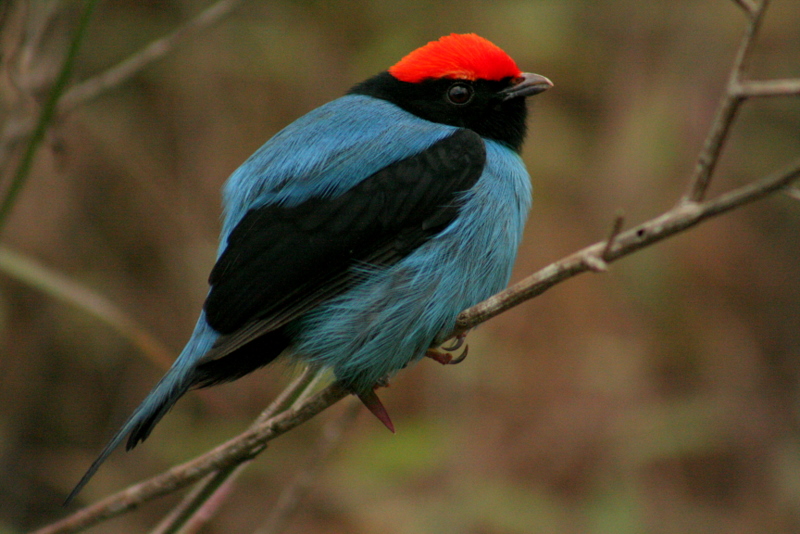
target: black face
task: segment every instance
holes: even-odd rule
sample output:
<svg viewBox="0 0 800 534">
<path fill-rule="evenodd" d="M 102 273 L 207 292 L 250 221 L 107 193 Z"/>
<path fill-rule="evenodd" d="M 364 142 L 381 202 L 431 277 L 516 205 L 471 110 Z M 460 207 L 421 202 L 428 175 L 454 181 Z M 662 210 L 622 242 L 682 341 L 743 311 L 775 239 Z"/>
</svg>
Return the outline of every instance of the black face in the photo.
<svg viewBox="0 0 800 534">
<path fill-rule="evenodd" d="M 500 91 L 512 86 L 512 79 L 508 78 L 497 82 L 484 80 L 472 81 L 446 79 L 427 80 L 419 83 L 401 82 L 386 71 L 355 86 L 348 93 L 366 95 L 390 101 L 405 110 L 427 120 L 472 130 L 484 137 L 498 141 L 519 152 L 526 133 L 526 105 L 524 96 L 504 101 Z"/>
</svg>

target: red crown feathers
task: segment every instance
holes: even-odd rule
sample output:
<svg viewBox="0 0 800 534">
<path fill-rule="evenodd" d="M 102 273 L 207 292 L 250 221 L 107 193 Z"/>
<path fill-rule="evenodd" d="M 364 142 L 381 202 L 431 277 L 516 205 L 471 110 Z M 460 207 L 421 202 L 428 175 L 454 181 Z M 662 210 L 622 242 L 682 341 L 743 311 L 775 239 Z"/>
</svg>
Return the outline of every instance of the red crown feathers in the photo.
<svg viewBox="0 0 800 534">
<path fill-rule="evenodd" d="M 514 61 L 501 49 L 486 39 L 474 34 L 452 34 L 429 43 L 411 52 L 389 69 L 389 73 L 399 80 L 414 83 L 429 79 L 447 78 L 456 79 L 498 81 L 508 77 L 516 78 L 522 74 Z"/>
</svg>

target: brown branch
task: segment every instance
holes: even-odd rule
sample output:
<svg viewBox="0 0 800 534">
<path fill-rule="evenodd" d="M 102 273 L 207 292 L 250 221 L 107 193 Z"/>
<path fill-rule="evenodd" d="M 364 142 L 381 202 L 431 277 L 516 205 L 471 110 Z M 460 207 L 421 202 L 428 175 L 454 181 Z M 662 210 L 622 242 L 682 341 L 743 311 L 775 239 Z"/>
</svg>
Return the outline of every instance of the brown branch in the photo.
<svg viewBox="0 0 800 534">
<path fill-rule="evenodd" d="M 744 36 L 732 68 L 726 92 L 721 102 L 692 177 L 688 192 L 677 206 L 667 212 L 621 234 L 622 218 L 618 216 L 608 240 L 590 246 L 548 266 L 502 292 L 460 314 L 453 335 L 461 333 L 545 291 L 556 284 L 583 272 L 593 270 L 687 229 L 707 219 L 727 212 L 781 190 L 792 194 L 791 184 L 800 178 L 800 161 L 781 171 L 707 201 L 703 201 L 712 174 L 740 103 L 749 96 L 771 96 L 777 94 L 795 94 L 795 85 L 782 80 L 771 82 L 740 82 L 747 57 L 767 5 L 766 0 L 757 6 L 750 0 L 735 0 L 751 14 L 750 23 Z M 346 396 L 347 392 L 336 383 L 300 404 L 264 421 L 260 420 L 243 434 L 199 457 L 90 506 L 57 523 L 40 530 L 35 534 L 77 532 L 104 520 L 133 509 L 150 500 L 177 490 L 201 479 L 213 472 L 220 472 L 223 479 L 239 465 L 253 458 L 265 448 L 268 441 L 304 422 Z"/>
<path fill-rule="evenodd" d="M 617 237 L 622 229 L 624 222 L 624 215 L 620 212 L 618 212 L 613 223 L 609 236 L 602 251 L 599 255 L 586 257 L 587 264 L 590 270 L 597 272 L 604 272 L 608 270 L 607 259 Z"/>
<path fill-rule="evenodd" d="M 623 227 L 625 218 L 623 212 L 619 211 L 616 215 L 612 228 L 601 256 L 605 262 L 608 258 L 611 250 L 615 242 Z"/>
<path fill-rule="evenodd" d="M 165 370 L 170 367 L 174 358 L 174 353 L 129 315 L 102 295 L 58 272 L 50 269 L 33 259 L 0 245 L 0 272 L 44 293 L 50 297 L 80 309 L 106 324 L 135 346 L 158 367 Z"/>
<path fill-rule="evenodd" d="M 241 473 L 246 463 L 241 463 L 218 471 L 206 479 L 201 481 L 159 524 L 156 528 L 152 530 L 150 534 L 171 534 L 179 531 L 206 502 L 211 500 L 219 492 L 230 485 Z M 299 376 L 290 383 L 256 419 L 251 428 L 267 421 L 278 414 L 288 409 L 294 400 L 292 407 L 297 408 L 300 403 L 307 399 L 302 395 L 311 390 L 315 376 L 319 374 L 310 367 L 306 367 Z M 218 506 L 224 498 L 214 498 L 212 506 Z"/>
<path fill-rule="evenodd" d="M 740 83 L 750 51 L 768 5 L 768 0 L 762 0 L 761 4 L 752 12 L 748 26 L 742 39 L 731 70 L 725 93 L 718 108 L 710 130 L 700 154 L 688 188 L 681 202 L 697 202 L 703 200 L 709 185 L 711 177 L 733 123 L 735 117 L 743 98 L 738 95 Z"/>
<path fill-rule="evenodd" d="M 204 522 L 209 518 L 209 513 L 213 515 L 217 508 L 223 504 L 238 476 L 249 463 L 245 461 L 235 466 L 220 470 L 210 475 L 195 486 L 192 490 L 156 527 L 149 534 L 189 534 L 198 530 L 192 528 L 199 519 Z"/>
</svg>

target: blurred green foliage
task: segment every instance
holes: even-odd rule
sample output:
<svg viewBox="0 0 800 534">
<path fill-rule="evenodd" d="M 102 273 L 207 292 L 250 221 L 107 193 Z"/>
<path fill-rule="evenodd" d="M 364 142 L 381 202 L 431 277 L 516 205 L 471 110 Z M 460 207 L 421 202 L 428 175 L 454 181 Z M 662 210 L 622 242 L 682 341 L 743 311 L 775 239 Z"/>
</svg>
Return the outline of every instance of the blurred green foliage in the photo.
<svg viewBox="0 0 800 534">
<path fill-rule="evenodd" d="M 800 203 L 777 195 L 636 254 L 601 276 L 578 277 L 480 327 L 470 335 L 470 357 L 460 366 L 445 369 L 426 361 L 400 374 L 383 396 L 399 431 L 393 437 L 368 416 L 359 419 L 292 525 L 291 532 L 483 533 L 792 533 L 800 530 Z M 732 1 L 661 0 L 346 1 L 249 0 L 217 25 L 182 45 L 123 85 L 57 121 L 4 232 L 5 244 L 113 301 L 176 352 L 187 338 L 205 294 L 219 227 L 219 188 L 231 171 L 282 126 L 391 64 L 416 47 L 447 33 L 475 31 L 506 49 L 522 68 L 551 77 L 556 88 L 535 98 L 524 155 L 534 183 L 534 207 L 515 273 L 516 279 L 606 235 L 618 208 L 632 225 L 671 207 L 685 188 L 744 27 L 744 17 Z M 105 324 L 20 282 L 0 274 L 0 532 L 20 532 L 64 515 L 60 502 L 110 435 L 163 372 Z M 115 454 L 81 496 L 87 503 L 198 453 L 243 429 L 286 382 L 288 373 L 279 365 L 229 386 L 189 394 L 136 451 Z M 36 111 L 34 100 L 56 71 L 81 2 L 17 2 L 0 6 L 0 119 L 4 124 Z M 723 191 L 777 169 L 800 153 L 800 101 L 783 97 L 746 104 L 720 163 L 712 192 Z M 114 1 L 100 2 L 75 67 L 77 81 L 101 72 L 197 14 L 209 1 Z M 261 522 L 284 484 L 299 470 L 321 427 L 314 420 L 279 440 L 251 466 L 207 532 L 248 532 Z M 750 65 L 753 79 L 800 77 L 800 11 L 796 0 L 774 0 Z M 93 532 L 145 532 L 170 508 L 173 497 L 97 528 Z M 40 43 L 25 47 L 42 27 Z"/>
</svg>

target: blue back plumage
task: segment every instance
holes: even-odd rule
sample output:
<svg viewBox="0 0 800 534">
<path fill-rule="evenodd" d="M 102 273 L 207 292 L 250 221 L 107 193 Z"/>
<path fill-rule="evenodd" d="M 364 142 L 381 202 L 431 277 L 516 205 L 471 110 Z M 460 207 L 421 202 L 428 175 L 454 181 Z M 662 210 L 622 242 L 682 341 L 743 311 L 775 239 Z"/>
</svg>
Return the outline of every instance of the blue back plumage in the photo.
<svg viewBox="0 0 800 534">
<path fill-rule="evenodd" d="M 327 197 L 343 193 L 374 173 L 392 163 L 422 152 L 436 142 L 452 134 L 456 128 L 419 119 L 387 101 L 361 95 L 349 95 L 337 99 L 310 112 L 284 128 L 260 148 L 231 175 L 223 189 L 225 215 L 220 246 L 224 249 L 225 239 L 249 209 L 269 204 L 294 206 L 314 196 Z"/>
<path fill-rule="evenodd" d="M 264 144 L 231 175 L 223 189 L 224 219 L 218 254 L 224 250 L 228 235 L 249 209 L 269 204 L 296 205 L 314 196 L 335 196 L 344 192 L 385 166 L 418 153 L 451 134 L 455 128 L 422 120 L 385 101 L 361 95 L 347 95 L 313 110 L 289 125 Z M 174 364 L 168 376 L 174 376 L 176 381 L 190 372 L 193 365 L 213 344 L 220 335 L 209 327 L 201 314 L 190 340 Z"/>
</svg>

